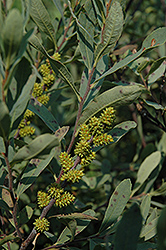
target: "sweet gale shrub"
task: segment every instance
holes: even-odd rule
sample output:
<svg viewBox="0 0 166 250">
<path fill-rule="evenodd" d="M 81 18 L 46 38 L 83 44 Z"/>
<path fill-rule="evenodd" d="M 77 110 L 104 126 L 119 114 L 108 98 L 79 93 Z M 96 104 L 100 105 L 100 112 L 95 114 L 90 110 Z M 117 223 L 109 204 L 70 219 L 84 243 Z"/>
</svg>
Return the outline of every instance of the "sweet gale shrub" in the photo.
<svg viewBox="0 0 166 250">
<path fill-rule="evenodd" d="M 166 137 L 165 96 L 165 55 L 166 29 L 164 25 L 164 14 L 156 1 L 136 1 L 134 6 L 131 1 L 117 0 L 73 0 L 69 1 L 39 0 L 13 0 L 0 2 L 0 81 L 0 195 L 0 214 L 1 220 L 0 245 L 1 249 L 17 250 L 32 249 L 54 249 L 87 250 L 107 249 L 121 250 L 166 249 L 165 237 L 166 225 L 166 218 L 164 206 L 166 189 L 165 176 Z M 165 2 L 161 1 L 163 10 L 166 9 Z"/>
</svg>

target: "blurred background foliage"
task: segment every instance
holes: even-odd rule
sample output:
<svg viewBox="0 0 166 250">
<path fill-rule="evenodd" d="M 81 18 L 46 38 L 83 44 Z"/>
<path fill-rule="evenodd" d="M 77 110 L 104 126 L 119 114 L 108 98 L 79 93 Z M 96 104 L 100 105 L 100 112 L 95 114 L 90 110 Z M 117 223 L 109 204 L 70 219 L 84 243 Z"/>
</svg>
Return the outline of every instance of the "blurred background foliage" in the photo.
<svg viewBox="0 0 166 250">
<path fill-rule="evenodd" d="M 135 183 L 137 172 L 140 165 L 146 157 L 157 150 L 162 145 L 166 154 L 165 144 L 166 140 L 163 130 L 149 120 L 144 112 L 138 112 L 134 104 L 128 106 L 122 106 L 116 109 L 116 119 L 115 124 L 129 120 L 133 120 L 137 122 L 138 126 L 127 134 L 117 143 L 105 147 L 98 152 L 97 157 L 93 162 L 86 170 L 86 176 L 77 184 L 72 185 L 71 188 L 77 199 L 75 204 L 63 209 L 55 208 L 49 212 L 49 218 L 55 214 L 66 213 L 76 211 L 78 207 L 82 212 L 89 208 L 94 210 L 99 220 L 102 219 L 110 197 L 117 186 L 123 179 L 130 178 L 132 183 Z M 110 56 L 110 67 L 117 61 L 122 59 L 133 49 L 139 50 L 143 41 L 154 29 L 165 26 L 166 22 L 166 1 L 162 0 L 131 0 L 126 3 L 125 22 L 124 29 L 121 37 L 116 45 L 114 52 Z M 54 84 L 48 91 L 50 94 L 50 99 L 46 106 L 56 119 L 60 127 L 67 125 L 71 127 L 63 143 L 63 147 L 66 148 L 70 141 L 77 112 L 77 99 L 72 90 L 57 79 Z M 38 190 L 45 190 L 50 183 L 54 181 L 51 171 L 58 173 L 60 168 L 56 160 L 57 159 L 53 159 L 48 169 L 45 169 L 28 190 L 20 196 L 19 205 L 20 211 L 26 204 L 35 210 L 31 219 L 22 227 L 28 237 L 28 235 L 32 229 L 32 224 L 35 217 L 41 215 L 36 203 L 36 197 Z M 75 84 L 79 89 L 81 75 L 84 69 L 84 65 L 81 57 L 78 51 L 76 50 L 78 43 L 76 35 L 76 25 L 74 22 L 68 31 L 68 39 L 59 50 L 61 57 L 61 61 L 68 67 L 74 78 Z M 27 49 L 24 56 L 21 60 L 15 74 L 17 81 L 21 82 L 19 95 L 23 87 L 32 71 L 31 64 L 35 66 L 33 70 L 38 69 L 46 60 L 39 51 L 28 45 Z M 112 75 L 105 78 L 100 93 L 101 93 L 115 86 L 115 81 L 143 83 L 142 80 L 148 74 L 148 66 L 140 74 L 136 74 L 131 65 L 113 73 Z M 59 47 L 62 41 L 63 19 L 69 19 L 71 14 L 67 5 L 67 1 L 61 1 L 61 7 L 65 10 L 62 19 L 61 14 L 53 0 L 42 0 L 52 20 L 58 28 L 55 32 Z M 160 100 L 161 86 L 162 88 L 162 95 L 163 107 L 166 102 L 166 98 L 165 71 L 164 76 L 160 77 L 153 85 L 151 89 L 156 99 Z M 164 155 L 160 168 L 160 171 L 156 171 L 156 178 L 153 185 L 149 187 L 151 191 L 156 190 L 166 179 L 166 159 Z M 106 244 L 107 248 L 91 240 L 91 248 L 89 248 L 87 241 L 77 241 L 68 248 L 63 248 L 72 250 L 83 249 L 112 249 Z M 38 116 L 35 116 L 31 124 L 36 128 L 35 136 L 48 132 L 52 132 Z M 43 32 L 38 28 L 36 35 L 43 41 L 43 45 L 49 54 L 54 54 L 54 45 Z M 146 54 L 147 60 L 156 60 L 162 57 L 166 56 L 166 49 L 165 44 Z M 151 204 L 151 212 L 156 206 L 160 210 L 166 204 L 165 193 L 160 196 L 153 196 Z M 16 5 L 22 14 L 22 5 L 18 6 L 21 1 L 15 1 L 9 0 L 2 3 L 2 13 L 6 15 L 8 10 Z M 99 228 L 99 223 L 95 221 L 81 233 L 81 238 L 86 238 L 93 233 L 95 234 Z M 64 227 L 57 219 L 50 218 L 52 232 L 57 238 Z M 41 235 L 36 244 L 38 250 L 49 245 L 46 235 Z M 27 32 L 36 27 L 35 23 L 32 18 L 27 20 L 25 26 Z M 8 93 L 8 104 L 9 110 L 13 108 L 13 104 L 10 91 Z M 16 242 L 10 245 L 12 250 L 20 249 Z M 105 237 L 105 242 L 109 242 L 112 236 Z M 144 249 L 154 249 L 151 244 L 149 248 L 147 243 Z M 139 205 L 142 201 L 140 197 L 135 199 Z M 143 186 L 137 193 L 138 197 L 144 189 Z M 31 141 L 30 137 L 25 137 L 25 142 Z M 157 243 L 154 237 L 150 243 Z M 12 82 L 10 88 L 14 87 L 15 82 Z M 147 100 L 152 101 L 151 97 L 147 96 Z M 19 69 L 26 68 L 25 72 Z M 28 249 L 33 249 L 31 244 Z M 19 164 L 17 164 L 17 171 L 19 168 Z M 96 247 L 92 247 L 93 243 Z"/>
</svg>

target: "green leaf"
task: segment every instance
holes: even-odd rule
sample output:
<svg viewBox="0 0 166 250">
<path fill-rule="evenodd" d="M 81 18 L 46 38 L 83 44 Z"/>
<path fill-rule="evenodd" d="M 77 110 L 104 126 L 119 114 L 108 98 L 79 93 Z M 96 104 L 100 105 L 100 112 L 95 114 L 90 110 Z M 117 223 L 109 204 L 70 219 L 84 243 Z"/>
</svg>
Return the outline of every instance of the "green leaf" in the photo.
<svg viewBox="0 0 166 250">
<path fill-rule="evenodd" d="M 5 147 L 4 141 L 2 137 L 0 137 L 0 153 L 3 153 L 1 152 L 5 153 L 6 150 Z"/>
<path fill-rule="evenodd" d="M 15 61 L 12 66 L 9 72 L 9 74 L 6 82 L 4 88 L 5 91 L 9 86 L 11 82 L 13 75 L 14 77 L 15 71 L 18 65 L 21 60 L 24 53 L 26 49 L 28 41 L 32 34 L 34 30 L 32 29 L 26 33 L 23 37 L 21 43 L 19 47 L 19 50 L 17 55 L 15 59 Z"/>
<path fill-rule="evenodd" d="M 151 202 L 151 195 L 147 194 L 143 199 L 141 203 L 140 208 L 143 220 L 143 224 L 145 224 L 147 217 L 149 213 Z"/>
<path fill-rule="evenodd" d="M 28 79 L 32 73 L 32 66 L 29 60 L 24 57 L 22 57 L 21 61 L 18 63 L 16 68 L 15 69 L 14 77 L 13 77 L 9 86 L 9 88 L 7 94 L 7 98 L 6 96 L 7 104 L 10 111 L 12 109 L 14 104 L 19 97 L 21 93 L 23 88 L 27 82 L 28 80 Z M 22 70 L 23 69 L 25 70 Z"/>
<path fill-rule="evenodd" d="M 160 67 L 160 66 L 163 62 L 164 60 L 165 62 L 166 56 L 165 56 L 161 58 L 160 58 L 153 62 L 147 76 L 145 77 L 148 78 L 149 76 L 150 75 Z"/>
<path fill-rule="evenodd" d="M 147 105 L 152 107 L 157 110 L 161 110 L 164 111 L 164 107 L 161 105 L 157 103 L 145 100 L 144 101 Z"/>
<path fill-rule="evenodd" d="M 163 62 L 162 63 L 150 76 L 149 74 L 148 80 L 148 84 L 149 86 L 162 76 L 163 76 L 164 73 L 166 68 L 166 64 L 165 61 Z"/>
<path fill-rule="evenodd" d="M 72 220 L 70 220 L 67 225 L 67 227 L 68 227 L 70 231 L 72 236 L 70 240 L 71 242 L 73 240 L 76 232 L 77 225 L 77 221 L 74 219 Z"/>
<path fill-rule="evenodd" d="M 157 225 L 157 229 L 158 243 L 158 248 L 156 249 L 161 250 L 165 250 L 166 248 L 166 233 L 165 235 L 166 229 L 166 206 L 162 211 L 158 219 Z"/>
<path fill-rule="evenodd" d="M 71 232 L 68 227 L 65 227 L 65 228 L 60 235 L 56 243 L 55 242 L 55 246 L 61 245 L 62 244 L 71 240 L 72 236 Z M 77 226 L 75 234 L 75 236 L 83 231 L 89 224 L 91 220 L 80 220 L 80 218 L 77 222 Z M 94 216 L 95 214 L 96 213 L 92 210 L 90 209 L 84 212 L 83 213 L 90 216 Z"/>
<path fill-rule="evenodd" d="M 6 67 L 8 70 L 10 66 L 14 61 L 16 56 L 23 36 L 23 22 L 22 17 L 20 13 L 17 9 L 12 9 L 9 13 L 5 21 L 5 23 L 2 32 L 2 39 L 5 52 L 6 62 Z"/>
<path fill-rule="evenodd" d="M 145 225 L 142 230 L 140 236 L 140 238 L 143 238 L 143 236 L 145 241 L 146 241 L 150 239 L 156 235 L 156 228 L 158 220 L 158 217 L 157 217 L 150 222 Z"/>
<path fill-rule="evenodd" d="M 43 121 L 48 127 L 49 128 L 54 132 L 59 128 L 59 124 L 57 122 L 55 118 L 48 109 L 34 98 L 31 98 L 30 102 L 29 103 L 27 108 L 33 112 L 43 120 Z"/>
<path fill-rule="evenodd" d="M 4 139 L 5 140 L 6 140 L 6 136 L 10 133 L 10 118 L 9 111 L 6 105 L 3 101 L 0 100 L 0 137 L 1 135 Z"/>
<path fill-rule="evenodd" d="M 40 42 L 38 38 L 34 35 L 33 35 L 30 40 L 30 44 L 35 48 L 41 52 L 42 54 L 48 58 L 50 62 L 52 67 L 58 78 L 62 79 L 65 83 L 69 85 L 76 95 L 78 99 L 79 103 L 81 100 L 80 96 L 74 84 L 74 81 L 71 74 L 70 73 L 67 68 L 64 64 L 54 59 L 47 53 L 45 49 Z"/>
<path fill-rule="evenodd" d="M 115 234 L 115 240 L 114 242 L 115 250 L 130 250 L 128 249 L 136 250 L 137 248 L 137 244 L 142 225 L 142 218 L 139 207 L 138 206 L 135 202 L 130 208 L 129 210 L 125 212 L 117 228 L 117 230 Z"/>
<path fill-rule="evenodd" d="M 127 122 L 123 122 L 117 125 L 109 132 L 107 133 L 112 136 L 113 140 L 113 142 L 108 143 L 111 144 L 118 142 L 126 133 L 127 133 L 132 129 L 133 129 L 138 125 L 133 121 L 125 121 Z M 93 151 L 97 152 L 98 151 L 102 148 L 104 147 L 104 145 L 99 147 L 95 147 L 94 146 Z"/>
<path fill-rule="evenodd" d="M 101 226 L 99 230 L 100 233 L 109 227 L 116 221 L 123 211 L 130 197 L 131 191 L 131 181 L 128 179 L 126 179 L 119 184 L 112 195 L 109 201 L 109 203 L 103 220 Z"/>
<path fill-rule="evenodd" d="M 92 82 L 98 77 L 106 71 L 108 67 L 108 56 L 106 55 L 101 58 L 101 59 L 98 63 L 96 68 L 93 74 L 91 82 Z M 96 84 L 94 88 L 90 89 L 90 90 L 87 96 L 84 104 L 83 109 L 85 109 L 88 104 L 93 100 L 98 93 L 101 88 L 102 84 L 104 80 L 105 79 L 102 79 Z M 80 89 L 79 91 L 82 98 L 86 92 L 88 81 L 88 70 L 86 67 L 82 75 L 81 80 Z"/>
<path fill-rule="evenodd" d="M 95 23 L 96 20 L 94 6 L 92 2 L 93 1 L 86 1 L 84 8 L 86 12 L 85 13 L 81 12 L 81 13 L 79 16 L 79 20 L 80 24 L 84 27 L 85 30 L 84 30 L 78 26 L 78 31 L 77 33 L 79 42 L 79 46 L 81 54 L 85 64 L 88 69 L 91 69 L 92 67 L 94 56 L 94 41 Z M 89 32 L 91 36 L 88 35 Z M 87 32 L 84 31 L 86 30 Z"/>
<path fill-rule="evenodd" d="M 111 68 L 107 71 L 101 76 L 97 79 L 95 80 L 92 86 L 93 86 L 100 80 L 122 68 L 126 66 L 133 61 L 146 53 L 163 44 L 166 42 L 166 27 L 161 27 L 163 28 L 159 28 L 154 31 L 148 36 L 147 37 L 144 41 L 140 50 L 136 53 L 128 56 L 119 62 L 117 63 Z M 155 44 L 153 46 L 151 45 L 154 40 L 155 40 Z"/>
<path fill-rule="evenodd" d="M 163 182 L 165 183 L 161 183 L 163 184 L 157 189 L 151 192 L 150 193 L 151 196 L 159 196 L 163 195 L 164 197 L 166 194 L 166 182 Z"/>
<path fill-rule="evenodd" d="M 53 1 L 55 5 L 59 11 L 61 15 L 63 22 L 66 22 L 64 20 L 63 9 L 61 5 L 61 1 L 59 0 L 53 0 Z"/>
<path fill-rule="evenodd" d="M 110 52 L 114 47 L 117 41 L 121 35 L 123 28 L 123 13 L 122 8 L 119 2 L 115 1 L 112 5 L 109 12 L 108 16 L 106 17 L 105 26 L 103 30 L 102 36 L 102 40 L 100 44 L 99 43 L 95 51 L 95 66 L 96 64 L 102 55 L 104 55 Z"/>
<path fill-rule="evenodd" d="M 16 237 L 12 232 L 12 234 L 5 236 L 1 239 L 0 240 L 0 246 L 4 246 L 3 247 L 2 249 L 6 249 L 8 248 L 4 248 L 6 242 L 10 242 L 11 243 L 13 241 L 19 240 L 19 237 Z"/>
<path fill-rule="evenodd" d="M 161 158 L 161 153 L 159 151 L 155 151 L 157 152 L 154 152 L 147 157 L 146 158 L 142 163 L 138 171 L 137 176 L 136 182 L 133 189 L 132 193 L 132 197 L 133 195 L 144 183 L 155 168 L 157 167 L 160 162 Z"/>
<path fill-rule="evenodd" d="M 166 138 L 166 133 L 164 132 L 158 144 L 158 149 L 160 152 L 164 152 L 165 155 L 166 153 L 166 142 L 165 144 Z"/>
<path fill-rule="evenodd" d="M 64 219 L 72 220 L 75 219 L 90 220 L 99 220 L 95 217 L 84 213 L 80 213 L 74 212 L 76 213 L 66 214 L 59 214 L 52 217 L 57 217 L 59 220 Z"/>
<path fill-rule="evenodd" d="M 102 24 L 105 23 L 105 12 L 103 4 L 101 0 L 92 0 L 95 7 L 95 10 L 98 17 L 99 15 L 99 18 L 97 20 L 100 26 L 104 25 Z"/>
<path fill-rule="evenodd" d="M 19 224 L 23 225 L 27 223 L 31 218 L 33 214 L 33 210 L 32 207 L 31 207 L 27 205 L 20 211 L 19 212 Z"/>
<path fill-rule="evenodd" d="M 158 215 L 157 207 L 155 207 L 152 211 L 148 218 L 147 219 L 146 224 L 148 224 L 155 219 Z M 151 207 L 151 209 L 152 209 L 152 208 Z"/>
<path fill-rule="evenodd" d="M 2 199 L 0 199 L 0 209 L 3 209 L 9 211 L 10 209 L 7 203 Z"/>
<path fill-rule="evenodd" d="M 81 124 L 86 123 L 90 118 L 100 112 L 105 108 L 110 106 L 115 107 L 117 107 L 121 105 L 125 105 L 129 104 L 133 102 L 140 97 L 142 93 L 147 91 L 143 85 L 137 84 L 138 85 L 124 86 L 117 86 L 111 89 L 106 91 L 100 95 L 96 97 L 94 101 L 89 104 L 82 114 L 81 119 L 80 117 L 79 124 Z"/>
<path fill-rule="evenodd" d="M 133 72 L 137 75 L 139 75 L 141 71 L 145 69 L 150 63 L 151 62 L 149 58 L 141 57 L 135 60 L 127 66 L 132 70 L 133 70 Z"/>
<path fill-rule="evenodd" d="M 12 111 L 11 109 L 10 114 L 12 121 L 12 126 L 16 120 L 20 117 L 21 120 L 21 116 L 27 107 L 28 103 L 29 99 L 30 100 L 32 92 L 32 89 L 36 80 L 36 75 L 30 75 L 30 76 L 27 82 L 23 88 L 21 93 L 18 99 L 13 106 Z M 16 128 L 18 125 L 18 123 L 17 123 L 14 128 Z"/>
<path fill-rule="evenodd" d="M 18 151 L 15 155 L 12 161 L 11 160 L 11 165 L 12 165 L 17 162 L 23 161 L 24 160 L 28 160 L 32 159 L 36 157 L 40 154 L 42 155 L 44 150 L 47 149 L 51 150 L 54 146 L 55 147 L 59 145 L 59 140 L 58 140 L 56 135 L 54 135 L 46 133 L 47 134 L 40 135 L 38 136 L 27 145 L 24 146 L 20 149 Z"/>
<path fill-rule="evenodd" d="M 48 35 L 49 37 L 53 42 L 55 46 L 56 49 L 57 45 L 56 47 L 55 35 L 55 32 L 49 15 L 46 8 L 41 0 L 35 1 L 37 0 L 31 0 L 31 3 L 30 14 L 32 18 L 35 22 L 41 31 Z"/>
<path fill-rule="evenodd" d="M 7 205 L 11 208 L 15 207 L 14 206 L 13 201 L 11 195 L 11 194 L 7 189 L 3 188 L 2 189 L 2 198 Z"/>
<path fill-rule="evenodd" d="M 18 198 L 31 186 L 36 179 L 41 173 L 48 165 L 51 161 L 55 155 L 56 154 L 56 150 L 57 149 L 53 148 L 50 153 L 48 157 L 44 160 L 37 160 L 36 163 L 29 164 L 24 171 L 23 175 L 22 175 L 19 183 L 18 184 L 16 192 Z"/>
</svg>

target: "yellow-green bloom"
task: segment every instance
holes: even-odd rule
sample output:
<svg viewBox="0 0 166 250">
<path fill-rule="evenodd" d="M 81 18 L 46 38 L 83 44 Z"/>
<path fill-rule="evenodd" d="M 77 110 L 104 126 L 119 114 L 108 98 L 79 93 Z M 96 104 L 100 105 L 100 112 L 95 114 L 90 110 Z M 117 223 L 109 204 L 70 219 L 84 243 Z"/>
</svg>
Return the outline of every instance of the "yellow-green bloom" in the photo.
<svg viewBox="0 0 166 250">
<path fill-rule="evenodd" d="M 49 226 L 50 224 L 46 218 L 41 218 L 43 219 L 39 218 L 37 219 L 36 219 L 34 223 L 33 223 L 35 227 L 35 228 L 37 231 L 43 233 L 41 232 L 48 231 L 49 230 Z"/>
<path fill-rule="evenodd" d="M 78 170 L 74 169 L 69 171 L 68 172 L 63 174 L 61 178 L 61 181 L 68 180 L 66 181 L 71 181 L 73 183 L 78 182 L 83 176 L 84 175 L 83 170 Z"/>
<path fill-rule="evenodd" d="M 48 205 L 50 201 L 50 196 L 46 193 L 42 191 L 39 191 L 37 195 L 38 203 L 39 208 L 42 208 Z"/>
</svg>

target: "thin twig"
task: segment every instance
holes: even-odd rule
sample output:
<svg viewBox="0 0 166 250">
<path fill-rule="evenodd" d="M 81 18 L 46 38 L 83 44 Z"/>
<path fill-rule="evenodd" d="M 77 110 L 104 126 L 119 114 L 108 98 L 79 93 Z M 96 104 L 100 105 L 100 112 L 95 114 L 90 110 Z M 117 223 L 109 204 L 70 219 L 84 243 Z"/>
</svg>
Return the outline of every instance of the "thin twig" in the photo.
<svg viewBox="0 0 166 250">
<path fill-rule="evenodd" d="M 17 199 L 14 205 L 13 214 L 13 219 L 14 223 L 17 233 L 18 237 L 23 240 L 23 238 L 19 229 L 19 227 L 17 219 L 17 208 L 18 202 Z"/>
<path fill-rule="evenodd" d="M 81 116 L 82 111 L 84 103 L 88 94 L 90 90 L 90 85 L 93 74 L 95 70 L 95 67 L 93 67 L 91 71 L 89 73 L 89 77 L 86 91 L 79 105 L 79 107 L 76 120 L 74 130 L 70 144 L 68 148 L 67 153 L 69 153 L 70 152 L 73 145 L 75 139 L 75 135 L 77 130 L 78 123 Z"/>
<path fill-rule="evenodd" d="M 64 43 L 67 39 L 66 36 L 69 29 L 71 25 L 71 22 L 73 18 L 72 15 L 69 20 L 69 23 L 67 27 L 65 27 L 65 29 L 62 41 L 58 48 L 57 48 L 56 52 L 58 52 Z"/>
<path fill-rule="evenodd" d="M 25 250 L 30 243 L 34 239 L 37 234 L 37 232 L 34 227 L 33 229 L 26 240 L 21 244 L 20 250 Z M 47 206 L 43 209 L 40 217 L 41 219 L 45 217 L 48 212 L 54 204 L 55 203 L 55 199 L 51 199 L 51 200 Z"/>
</svg>

